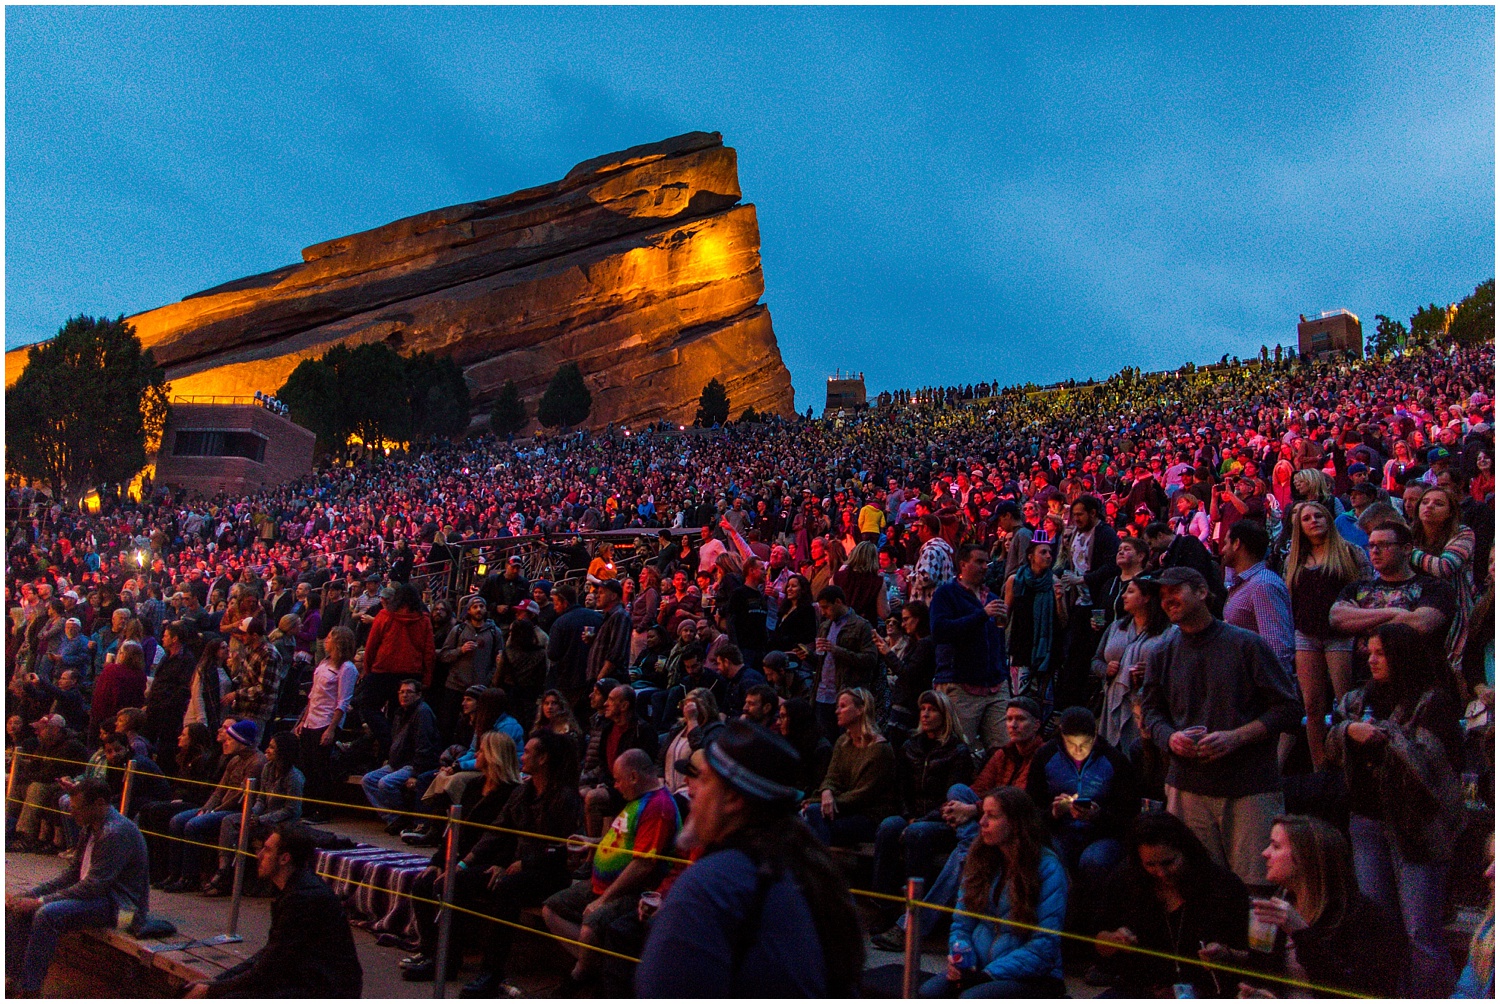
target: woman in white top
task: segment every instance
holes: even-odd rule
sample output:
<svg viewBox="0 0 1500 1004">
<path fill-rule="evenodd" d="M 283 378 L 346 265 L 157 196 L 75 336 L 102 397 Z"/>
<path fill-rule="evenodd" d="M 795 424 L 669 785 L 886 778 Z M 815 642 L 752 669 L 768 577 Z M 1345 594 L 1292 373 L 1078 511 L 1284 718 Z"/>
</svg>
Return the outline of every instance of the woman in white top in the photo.
<svg viewBox="0 0 1500 1004">
<path fill-rule="evenodd" d="M 314 669 L 307 705 L 293 730 L 299 741 L 301 766 L 305 777 L 305 789 L 309 803 L 306 817 L 311 821 L 326 820 L 326 808 L 318 801 L 328 801 L 331 790 L 331 756 L 336 735 L 351 705 L 358 671 L 352 660 L 355 650 L 354 634 L 348 627 L 338 626 L 331 630 L 324 643 L 327 655 Z"/>
</svg>

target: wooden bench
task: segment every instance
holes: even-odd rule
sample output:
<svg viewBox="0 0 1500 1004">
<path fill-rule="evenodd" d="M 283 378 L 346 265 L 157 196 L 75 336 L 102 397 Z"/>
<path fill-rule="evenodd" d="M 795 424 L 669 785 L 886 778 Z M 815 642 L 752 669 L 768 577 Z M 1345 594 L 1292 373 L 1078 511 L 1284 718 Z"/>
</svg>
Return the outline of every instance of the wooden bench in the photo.
<svg viewBox="0 0 1500 1004">
<path fill-rule="evenodd" d="M 114 928 L 86 930 L 67 935 L 67 959 L 72 966 L 89 974 L 105 974 L 106 981 L 116 987 L 126 985 L 142 991 L 135 996 L 178 997 L 188 983 L 210 980 L 241 962 L 252 953 L 241 943 L 220 945 L 193 945 L 189 936 L 179 933 L 167 938 L 139 940 Z"/>
</svg>

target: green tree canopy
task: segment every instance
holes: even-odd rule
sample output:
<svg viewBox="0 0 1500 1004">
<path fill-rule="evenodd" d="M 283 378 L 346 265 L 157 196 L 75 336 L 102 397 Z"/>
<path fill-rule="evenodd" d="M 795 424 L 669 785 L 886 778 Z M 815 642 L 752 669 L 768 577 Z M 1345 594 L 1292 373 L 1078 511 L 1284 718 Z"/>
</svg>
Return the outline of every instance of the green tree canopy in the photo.
<svg viewBox="0 0 1500 1004">
<path fill-rule="evenodd" d="M 585 383 L 579 367 L 574 363 L 566 363 L 560 367 L 538 403 L 537 419 L 540 424 L 548 428 L 569 427 L 580 424 L 587 420 L 592 406 L 592 397 Z"/>
<path fill-rule="evenodd" d="M 339 452 L 353 435 L 374 449 L 383 441 L 407 442 L 413 437 L 413 413 L 406 361 L 385 343 L 371 343 L 352 347 L 341 344 L 333 347 L 321 358 L 300 363 L 276 395 L 287 405 L 292 420 L 317 434 L 321 450 Z"/>
<path fill-rule="evenodd" d="M 31 347 L 23 374 L 6 394 L 7 467 L 26 477 L 47 482 L 58 497 L 78 500 L 96 485 L 129 483 L 145 465 L 148 453 L 158 449 L 167 414 L 168 388 L 164 373 L 122 316 L 114 320 L 81 315 L 68 321 L 53 340 Z"/>
<path fill-rule="evenodd" d="M 410 427 L 414 436 L 451 438 L 462 435 L 468 428 L 471 408 L 469 388 L 459 365 L 450 357 L 421 352 L 405 359 L 407 392 L 411 410 Z"/>
<path fill-rule="evenodd" d="M 1447 334 L 1449 326 L 1449 316 L 1447 308 L 1430 303 L 1427 307 L 1419 307 L 1410 320 L 1410 331 L 1411 339 L 1418 344 L 1427 344 Z"/>
<path fill-rule="evenodd" d="M 725 386 L 714 377 L 704 387 L 701 393 L 699 406 L 695 418 L 695 424 L 704 427 L 726 424 L 730 411 L 730 403 Z"/>
<path fill-rule="evenodd" d="M 752 407 L 747 407 L 738 420 L 740 423 L 754 423 L 762 421 L 763 417 L 756 412 Z M 889 403 L 889 396 L 887 393 L 887 399 L 885 403 Z"/>
<path fill-rule="evenodd" d="M 1476 287 L 1474 293 L 1460 301 L 1450 327 L 1450 334 L 1458 341 L 1468 343 L 1493 342 L 1495 335 L 1495 308 L 1494 304 L 1495 280 L 1492 278 Z"/>
<path fill-rule="evenodd" d="M 1388 356 L 1406 344 L 1408 333 L 1404 324 L 1385 315 L 1376 315 L 1377 326 L 1370 348 L 1372 354 L 1381 357 Z"/>
<path fill-rule="evenodd" d="M 518 433 L 524 428 L 529 420 L 525 404 L 514 381 L 507 380 L 502 386 L 491 409 L 489 420 L 491 430 L 498 436 L 502 438 Z"/>
</svg>

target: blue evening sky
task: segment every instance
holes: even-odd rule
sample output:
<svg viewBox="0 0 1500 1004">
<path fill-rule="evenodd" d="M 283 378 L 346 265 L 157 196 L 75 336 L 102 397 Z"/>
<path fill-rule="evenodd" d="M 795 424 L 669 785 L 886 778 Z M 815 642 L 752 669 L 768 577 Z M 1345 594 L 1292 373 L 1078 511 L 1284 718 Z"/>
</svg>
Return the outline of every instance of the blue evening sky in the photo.
<svg viewBox="0 0 1500 1004">
<path fill-rule="evenodd" d="M 837 367 L 864 370 L 871 389 L 992 379 L 1010 382 L 1108 375 L 1126 364 L 1158 369 L 1294 341 L 1297 315 L 1347 306 L 1373 331 L 1375 313 L 1407 318 L 1420 303 L 1456 301 L 1495 272 L 1495 29 L 1493 8 L 457 8 L 10 7 L 6 8 L 6 347 L 46 338 L 70 315 L 136 313 L 220 282 L 298 260 L 301 247 L 421 211 L 555 180 L 582 159 L 695 129 L 718 130 L 737 151 L 745 199 L 758 205 L 768 306 L 802 406 L 822 404 L 822 379 Z"/>
</svg>

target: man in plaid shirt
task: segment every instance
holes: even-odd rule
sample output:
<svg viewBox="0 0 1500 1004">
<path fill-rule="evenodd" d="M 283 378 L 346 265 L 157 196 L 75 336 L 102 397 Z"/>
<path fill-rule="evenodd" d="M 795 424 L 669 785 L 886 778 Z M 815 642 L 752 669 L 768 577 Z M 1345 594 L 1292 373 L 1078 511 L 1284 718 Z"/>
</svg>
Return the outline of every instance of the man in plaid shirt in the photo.
<svg viewBox="0 0 1500 1004">
<path fill-rule="evenodd" d="M 280 656 L 267 640 L 264 620 L 259 615 L 243 619 L 234 629 L 240 637 L 238 652 L 231 652 L 228 667 L 235 689 L 224 697 L 224 707 L 233 708 L 235 716 L 255 721 L 259 729 L 264 730 L 275 710 L 280 690 L 284 668 Z"/>
</svg>

